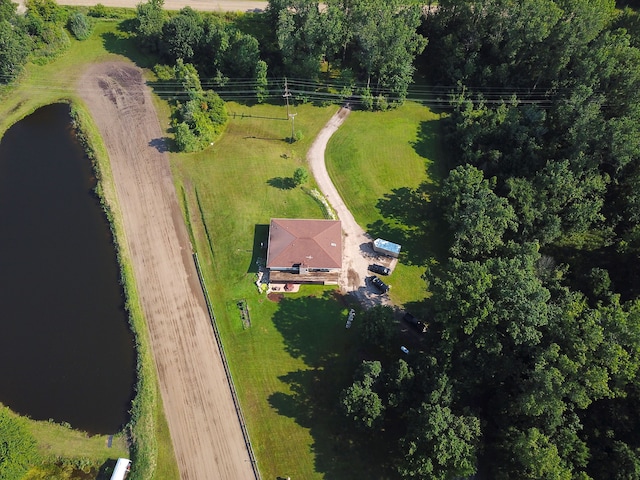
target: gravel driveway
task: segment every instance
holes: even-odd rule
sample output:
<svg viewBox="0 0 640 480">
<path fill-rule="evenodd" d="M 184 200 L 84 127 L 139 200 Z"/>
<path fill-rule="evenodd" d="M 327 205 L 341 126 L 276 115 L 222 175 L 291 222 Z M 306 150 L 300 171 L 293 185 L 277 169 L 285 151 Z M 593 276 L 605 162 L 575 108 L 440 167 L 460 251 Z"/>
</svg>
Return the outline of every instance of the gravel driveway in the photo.
<svg viewBox="0 0 640 480">
<path fill-rule="evenodd" d="M 320 132 L 311 146 L 307 154 L 307 160 L 320 190 L 336 213 L 342 224 L 343 234 L 343 266 L 340 281 L 340 285 L 343 292 L 353 294 L 364 307 L 385 303 L 390 304 L 387 295 L 377 295 L 366 283 L 366 278 L 369 274 L 367 268 L 373 262 L 381 263 L 371 246 L 372 238 L 360 227 L 347 207 L 332 182 L 327 171 L 325 163 L 325 150 L 330 137 L 334 134 L 350 113 L 350 109 L 342 107 L 328 122 Z M 385 259 L 384 264 L 395 266 L 395 262 Z"/>
</svg>

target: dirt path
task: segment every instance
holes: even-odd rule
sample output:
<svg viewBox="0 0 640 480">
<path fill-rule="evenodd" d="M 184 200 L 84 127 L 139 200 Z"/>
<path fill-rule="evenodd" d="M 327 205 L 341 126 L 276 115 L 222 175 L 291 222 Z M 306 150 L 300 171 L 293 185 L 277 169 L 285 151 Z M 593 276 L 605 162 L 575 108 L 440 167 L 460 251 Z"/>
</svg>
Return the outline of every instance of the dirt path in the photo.
<svg viewBox="0 0 640 480">
<path fill-rule="evenodd" d="M 390 259 L 378 258 L 370 244 L 372 238 L 360 227 L 347 207 L 332 182 L 327 171 L 324 156 L 329 139 L 334 134 L 350 113 L 350 108 L 341 108 L 326 124 L 315 139 L 307 154 L 307 160 L 320 190 L 325 196 L 341 221 L 343 232 L 343 266 L 341 274 L 340 285 L 344 292 L 354 294 L 363 305 L 368 306 L 383 303 L 388 303 L 388 297 L 375 294 L 365 280 L 368 274 L 367 266 L 372 262 L 383 263 L 388 266 L 392 266 Z"/>
<path fill-rule="evenodd" d="M 166 414 L 182 480 L 242 480 L 255 478 L 210 322 L 203 295 L 192 258 L 190 244 L 172 181 L 168 156 L 163 150 L 162 131 L 141 71 L 130 63 L 100 63 L 90 67 L 78 83 L 78 91 L 88 106 L 105 142 L 109 154 L 119 206 L 122 214 L 127 245 L 132 257 L 137 287 L 148 326 Z"/>
</svg>

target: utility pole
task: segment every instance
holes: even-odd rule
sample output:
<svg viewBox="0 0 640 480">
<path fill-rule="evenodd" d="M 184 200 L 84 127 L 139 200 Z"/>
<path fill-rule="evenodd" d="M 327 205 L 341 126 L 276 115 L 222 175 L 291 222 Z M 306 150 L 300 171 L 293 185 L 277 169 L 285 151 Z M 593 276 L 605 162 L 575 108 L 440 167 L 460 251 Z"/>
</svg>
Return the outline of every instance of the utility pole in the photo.
<svg viewBox="0 0 640 480">
<path fill-rule="evenodd" d="M 285 76 L 285 83 L 284 88 L 285 92 L 283 95 L 286 101 L 287 113 L 287 117 L 290 117 L 289 110 L 289 98 L 292 94 L 290 93 L 288 89 L 287 79 Z"/>
</svg>

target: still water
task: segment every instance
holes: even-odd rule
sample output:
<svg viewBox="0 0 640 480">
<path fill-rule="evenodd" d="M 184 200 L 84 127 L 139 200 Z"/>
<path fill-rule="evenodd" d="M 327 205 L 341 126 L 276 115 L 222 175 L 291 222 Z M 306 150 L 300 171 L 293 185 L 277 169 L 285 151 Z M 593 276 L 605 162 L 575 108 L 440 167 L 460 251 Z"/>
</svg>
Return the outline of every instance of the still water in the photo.
<svg viewBox="0 0 640 480">
<path fill-rule="evenodd" d="M 35 419 L 52 419 L 92 433 L 115 433 L 127 420 L 135 378 L 135 357 L 133 337 L 128 326 L 115 251 L 109 226 L 93 189 L 95 184 L 91 164 L 78 143 L 71 128 L 68 104 L 57 104 L 42 108 L 10 128 L 0 141 L 0 402 L 20 413 Z"/>
</svg>

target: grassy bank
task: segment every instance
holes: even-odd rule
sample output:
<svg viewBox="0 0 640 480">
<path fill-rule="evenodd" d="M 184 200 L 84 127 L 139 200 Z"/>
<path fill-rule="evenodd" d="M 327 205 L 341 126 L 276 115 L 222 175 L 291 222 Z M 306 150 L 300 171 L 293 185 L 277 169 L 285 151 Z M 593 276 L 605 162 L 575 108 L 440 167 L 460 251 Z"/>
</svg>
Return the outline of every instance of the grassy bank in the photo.
<svg viewBox="0 0 640 480">
<path fill-rule="evenodd" d="M 129 254 L 123 241 L 124 233 L 107 155 L 99 134 L 76 92 L 78 78 L 88 64 L 106 60 L 122 60 L 126 58 L 112 52 L 119 51 L 127 53 L 135 49 L 128 38 L 118 31 L 117 22 L 101 21 L 96 25 L 93 36 L 85 42 L 72 41 L 69 49 L 53 62 L 46 65 L 29 65 L 19 83 L 11 89 L 0 104 L 0 134 L 20 119 L 44 105 L 64 101 L 74 105 L 74 116 L 87 147 L 90 151 L 99 180 L 98 189 L 113 230 L 127 299 L 127 307 L 132 328 L 135 334 L 138 359 L 138 381 L 130 421 L 126 432 L 132 442 L 131 455 L 134 461 L 134 470 L 130 478 L 163 480 L 179 478 L 172 445 L 163 411 L 145 322 L 139 305 Z M 73 445 L 69 444 L 70 450 L 58 453 L 61 458 L 74 458 Z"/>
</svg>

